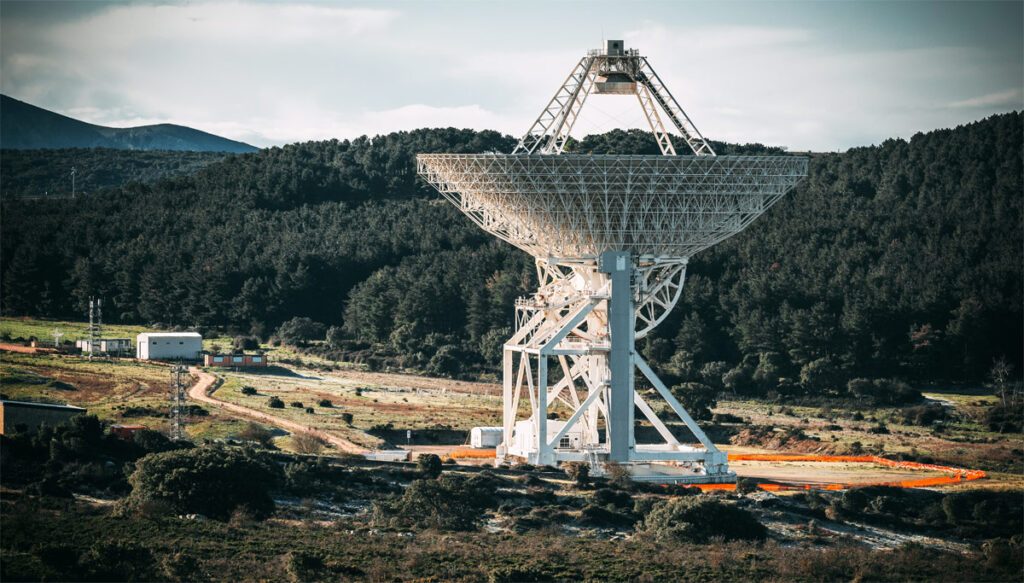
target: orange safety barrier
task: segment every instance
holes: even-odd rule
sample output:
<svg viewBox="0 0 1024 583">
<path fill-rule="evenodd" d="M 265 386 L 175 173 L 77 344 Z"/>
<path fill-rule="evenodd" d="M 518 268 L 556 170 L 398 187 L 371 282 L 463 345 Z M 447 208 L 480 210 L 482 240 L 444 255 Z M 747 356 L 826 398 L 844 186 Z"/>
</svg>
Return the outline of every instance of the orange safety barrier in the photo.
<svg viewBox="0 0 1024 583">
<path fill-rule="evenodd" d="M 898 461 L 871 455 L 854 456 L 849 455 L 785 454 L 728 454 L 728 461 L 812 462 L 819 463 L 871 463 L 888 467 L 912 470 L 927 470 L 941 472 L 949 475 L 887 482 L 832 483 L 822 484 L 791 484 L 772 482 L 757 484 L 760 489 L 771 492 L 785 491 L 820 490 L 834 491 L 867 486 L 891 486 L 905 488 L 919 488 L 954 484 L 986 478 L 987 474 L 983 471 L 909 461 Z M 474 449 L 464 448 L 452 451 L 449 455 L 452 459 L 493 459 L 497 452 L 493 449 Z M 730 491 L 736 488 L 736 484 L 698 484 L 697 487 L 704 491 Z"/>
<path fill-rule="evenodd" d="M 453 459 L 492 459 L 496 457 L 496 449 L 467 449 L 458 449 L 453 451 L 448 455 Z"/>
<path fill-rule="evenodd" d="M 898 461 L 876 456 L 860 456 L 793 454 L 728 454 L 729 461 L 765 461 L 788 462 L 846 463 L 872 463 L 888 467 L 913 470 L 927 470 L 943 472 L 950 475 L 897 481 L 878 482 L 807 484 L 764 483 L 757 485 L 761 489 L 767 491 L 827 490 L 831 491 L 870 486 L 889 486 L 905 488 L 914 488 L 956 484 L 986 478 L 987 474 L 983 471 L 907 461 Z M 735 490 L 735 484 L 701 484 L 696 486 L 704 491 L 725 490 Z"/>
</svg>

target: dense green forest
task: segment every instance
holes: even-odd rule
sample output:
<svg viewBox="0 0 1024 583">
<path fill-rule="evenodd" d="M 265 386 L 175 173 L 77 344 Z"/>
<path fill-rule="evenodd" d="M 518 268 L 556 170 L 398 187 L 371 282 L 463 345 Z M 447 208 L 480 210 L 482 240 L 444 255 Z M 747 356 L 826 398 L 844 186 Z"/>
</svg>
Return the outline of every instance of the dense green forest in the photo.
<svg viewBox="0 0 1024 583">
<path fill-rule="evenodd" d="M 79 148 L 48 150 L 3 150 L 0 159 L 0 190 L 4 198 L 23 197 L 70 197 L 72 193 L 71 170 L 76 168 L 75 189 L 78 196 L 88 196 L 96 191 L 121 186 L 128 182 L 151 182 L 165 177 L 191 174 L 211 163 L 224 158 L 225 154 L 220 152 L 126 150 L 103 148 L 84 149 Z"/>
<path fill-rule="evenodd" d="M 436 128 L 347 141 L 312 142 L 225 157 L 191 173 L 117 186 L 75 202 L 4 200 L 2 211 L 3 313 L 80 318 L 89 294 L 106 298 L 108 320 L 219 329 L 268 337 L 285 321 L 301 315 L 330 327 L 333 348 L 391 357 L 396 364 L 449 375 L 498 368 L 497 353 L 512 324 L 512 300 L 534 287 L 531 258 L 479 230 L 415 176 L 415 152 L 509 152 L 515 141 L 498 133 Z M 847 379 L 897 377 L 915 380 L 983 380 L 995 360 L 1004 356 L 1020 371 L 1022 350 L 1022 115 L 1015 112 L 961 127 L 812 158 L 809 178 L 747 231 L 692 259 L 683 298 L 671 317 L 640 348 L 662 372 L 676 380 L 697 380 L 738 391 L 821 394 L 845 387 Z M 641 131 L 615 131 L 571 144 L 574 151 L 598 153 L 657 153 L 653 137 Z M 719 154 L 767 152 L 763 146 L 714 144 Z"/>
</svg>

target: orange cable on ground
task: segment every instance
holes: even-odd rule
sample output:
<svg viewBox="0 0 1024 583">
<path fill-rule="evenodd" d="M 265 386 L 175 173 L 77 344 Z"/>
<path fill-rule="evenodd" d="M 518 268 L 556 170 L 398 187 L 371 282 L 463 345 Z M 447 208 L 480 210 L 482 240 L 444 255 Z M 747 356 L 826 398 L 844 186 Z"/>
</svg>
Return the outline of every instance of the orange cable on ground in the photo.
<svg viewBox="0 0 1024 583">
<path fill-rule="evenodd" d="M 757 484 L 760 489 L 768 491 L 830 490 L 831 491 L 870 486 L 888 486 L 906 488 L 916 488 L 955 484 L 986 478 L 987 474 L 983 471 L 909 461 L 897 461 L 877 456 L 823 455 L 799 454 L 729 454 L 728 461 L 766 461 L 789 462 L 842 463 L 873 463 L 889 467 L 912 470 L 927 470 L 943 472 L 950 475 L 897 481 L 817 484 L 801 484 L 767 483 Z M 735 490 L 736 484 L 702 484 L 696 486 L 705 491 L 718 490 Z"/>
<path fill-rule="evenodd" d="M 954 484 L 986 478 L 987 474 L 983 471 L 909 461 L 898 461 L 871 455 L 854 456 L 850 455 L 786 454 L 728 454 L 728 461 L 808 462 L 823 463 L 872 463 L 888 467 L 911 470 L 925 470 L 942 472 L 949 475 L 896 481 L 816 484 L 792 484 L 773 482 L 757 484 L 760 489 L 771 492 L 782 491 L 823 490 L 833 491 L 868 486 L 889 486 L 905 488 L 919 488 Z M 449 455 L 452 459 L 493 459 L 496 453 L 494 449 L 475 449 L 463 448 L 452 451 Z M 697 487 L 704 491 L 728 491 L 735 490 L 736 484 L 698 484 Z"/>
</svg>

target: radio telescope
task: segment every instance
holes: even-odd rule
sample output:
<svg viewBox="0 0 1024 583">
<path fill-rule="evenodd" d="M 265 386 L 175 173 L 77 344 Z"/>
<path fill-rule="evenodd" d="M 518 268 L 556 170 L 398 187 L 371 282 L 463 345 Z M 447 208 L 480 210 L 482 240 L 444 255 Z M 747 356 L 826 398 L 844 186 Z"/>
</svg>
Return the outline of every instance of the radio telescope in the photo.
<svg viewBox="0 0 1024 583">
<path fill-rule="evenodd" d="M 733 481 L 725 454 L 716 447 L 638 353 L 634 344 L 662 322 L 679 299 L 689 257 L 743 230 L 797 184 L 807 171 L 807 158 L 789 156 L 717 156 L 644 57 L 615 40 L 582 58 L 511 154 L 418 154 L 418 172 L 481 228 L 534 256 L 539 283 L 537 292 L 516 302 L 516 329 L 503 351 L 503 433 L 496 460 L 552 465 L 562 462 L 588 462 L 597 474 L 610 462 L 626 467 L 636 480 L 700 483 Z M 635 94 L 663 155 L 580 155 L 563 153 L 573 125 L 591 94 Z M 634 389 L 637 370 L 692 434 L 680 438 L 662 421 L 649 398 Z M 660 435 L 661 443 L 637 443 L 635 433 L 637 410 Z M 667 119 L 683 137 L 693 155 L 677 155 L 663 120 Z M 566 420 L 549 419 L 550 409 L 559 402 L 572 411 Z"/>
</svg>

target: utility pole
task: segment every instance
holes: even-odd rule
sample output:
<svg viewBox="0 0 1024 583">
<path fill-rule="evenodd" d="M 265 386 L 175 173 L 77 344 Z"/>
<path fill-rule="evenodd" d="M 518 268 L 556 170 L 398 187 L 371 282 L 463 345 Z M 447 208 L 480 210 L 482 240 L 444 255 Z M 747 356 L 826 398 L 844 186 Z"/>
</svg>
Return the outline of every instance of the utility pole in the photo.
<svg viewBox="0 0 1024 583">
<path fill-rule="evenodd" d="M 171 367 L 171 387 L 170 398 L 171 402 L 170 415 L 171 426 L 169 438 L 176 441 L 183 439 L 183 427 L 186 405 L 186 391 L 188 368 L 181 364 L 178 364 Z"/>
<path fill-rule="evenodd" d="M 72 167 L 71 171 L 72 187 L 72 199 L 76 198 L 76 173 L 77 171 L 75 167 Z"/>
</svg>

